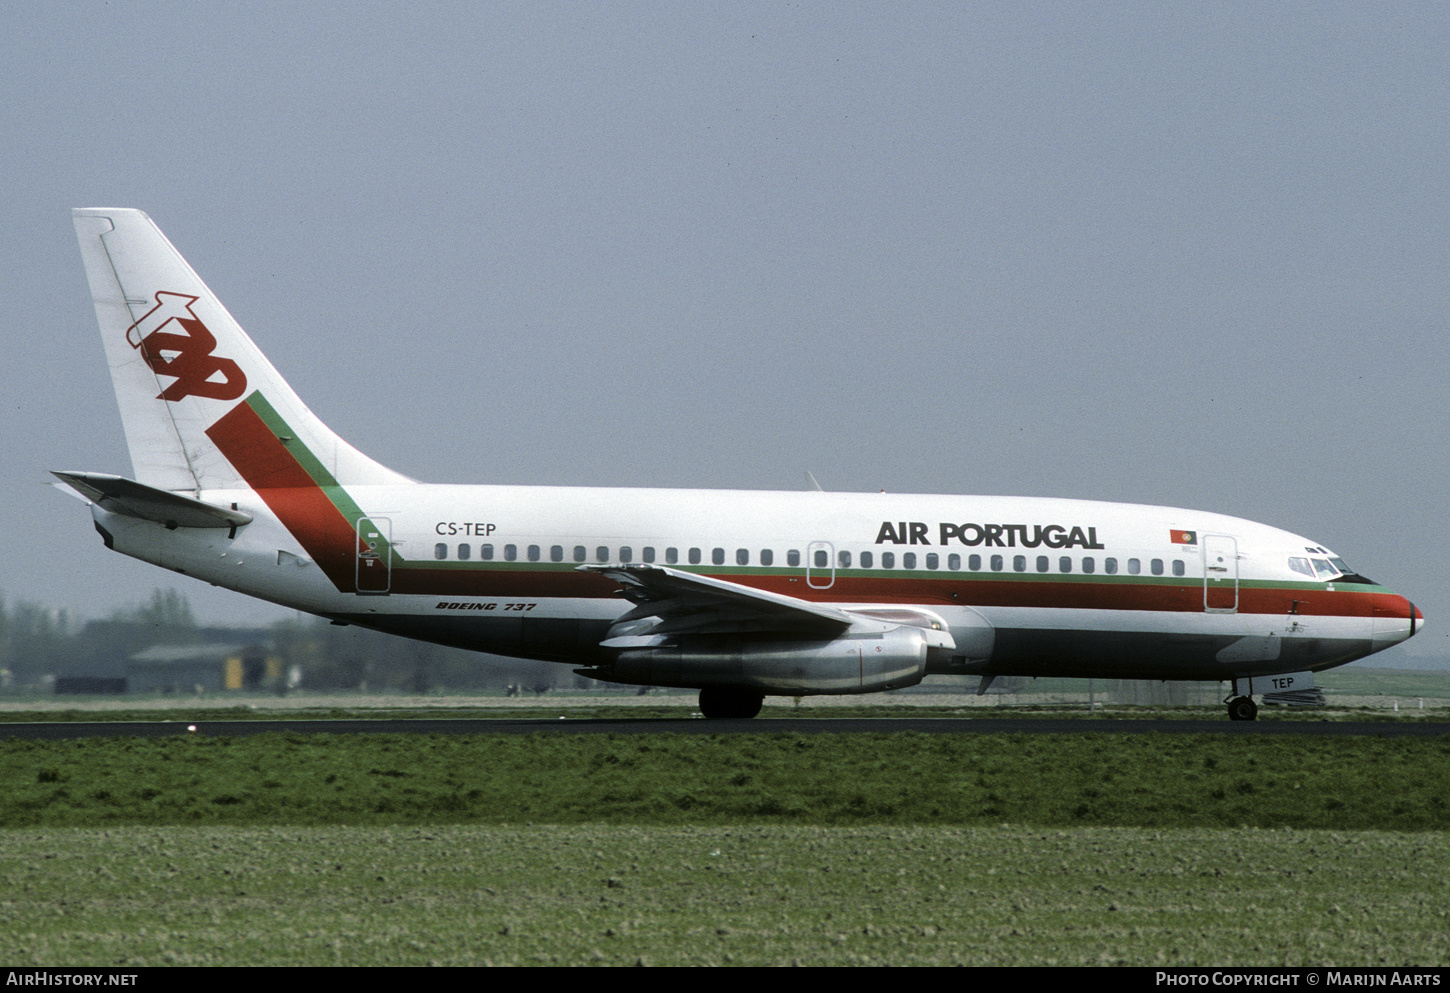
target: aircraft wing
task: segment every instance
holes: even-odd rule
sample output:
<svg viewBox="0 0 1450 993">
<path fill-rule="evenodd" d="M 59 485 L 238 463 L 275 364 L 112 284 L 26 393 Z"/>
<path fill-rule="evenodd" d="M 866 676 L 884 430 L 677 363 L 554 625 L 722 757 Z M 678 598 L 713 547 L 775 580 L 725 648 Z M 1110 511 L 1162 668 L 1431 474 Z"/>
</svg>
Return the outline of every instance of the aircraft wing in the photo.
<svg viewBox="0 0 1450 993">
<path fill-rule="evenodd" d="M 53 475 L 89 500 L 108 511 L 160 523 L 170 528 L 236 528 L 248 523 L 254 518 L 246 512 L 220 507 L 122 477 L 109 474 L 53 471 Z"/>
<path fill-rule="evenodd" d="M 637 606 L 617 620 L 602 645 L 607 648 L 645 647 L 663 643 L 670 636 L 684 634 L 772 633 L 801 636 L 836 636 L 861 619 L 847 611 L 722 580 L 655 565 L 633 564 L 629 565 L 584 565 L 579 570 L 599 573 L 622 584 L 619 594 Z"/>
</svg>

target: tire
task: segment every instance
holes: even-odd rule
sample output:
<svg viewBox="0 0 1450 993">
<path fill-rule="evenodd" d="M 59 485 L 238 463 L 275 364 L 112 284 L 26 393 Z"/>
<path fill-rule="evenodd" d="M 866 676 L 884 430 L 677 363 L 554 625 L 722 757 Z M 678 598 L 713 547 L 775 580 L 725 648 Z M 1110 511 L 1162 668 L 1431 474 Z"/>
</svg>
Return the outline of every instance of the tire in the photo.
<svg viewBox="0 0 1450 993">
<path fill-rule="evenodd" d="M 1231 699 L 1228 703 L 1228 713 L 1231 720 L 1240 721 L 1254 721 L 1257 716 L 1257 707 L 1251 697 L 1244 696 Z"/>
<path fill-rule="evenodd" d="M 748 719 L 757 716 L 763 705 L 764 693 L 754 690 L 731 687 L 708 687 L 700 690 L 699 703 L 701 712 L 708 719 Z"/>
</svg>

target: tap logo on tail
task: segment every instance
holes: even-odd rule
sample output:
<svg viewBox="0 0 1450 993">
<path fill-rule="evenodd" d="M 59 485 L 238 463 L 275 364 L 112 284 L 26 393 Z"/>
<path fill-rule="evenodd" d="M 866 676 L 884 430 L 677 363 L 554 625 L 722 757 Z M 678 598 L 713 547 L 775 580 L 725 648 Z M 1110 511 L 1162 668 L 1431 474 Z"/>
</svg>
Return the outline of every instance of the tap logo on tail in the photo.
<svg viewBox="0 0 1450 993">
<path fill-rule="evenodd" d="M 236 399 L 243 395 L 247 384 L 245 375 L 235 361 L 212 355 L 218 341 L 191 309 L 197 296 L 161 291 L 155 294 L 156 306 L 127 329 L 127 339 L 133 348 L 138 348 L 148 366 L 159 375 L 175 378 L 156 398 L 169 401 L 178 401 L 189 395 L 224 401 Z"/>
</svg>

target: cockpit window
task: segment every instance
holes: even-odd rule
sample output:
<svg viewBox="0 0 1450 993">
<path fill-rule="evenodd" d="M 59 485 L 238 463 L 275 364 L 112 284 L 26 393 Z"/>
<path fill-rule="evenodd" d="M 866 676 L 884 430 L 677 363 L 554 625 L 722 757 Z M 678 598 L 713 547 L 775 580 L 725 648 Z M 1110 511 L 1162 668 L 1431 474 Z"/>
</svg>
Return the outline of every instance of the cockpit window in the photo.
<svg viewBox="0 0 1450 993">
<path fill-rule="evenodd" d="M 1306 548 L 1307 552 L 1323 554 L 1325 558 L 1290 557 L 1287 562 L 1292 570 L 1323 582 L 1333 581 L 1337 582 L 1367 585 L 1376 585 L 1373 581 L 1355 572 L 1344 559 L 1333 555 L 1326 549 L 1320 547 Z"/>
</svg>

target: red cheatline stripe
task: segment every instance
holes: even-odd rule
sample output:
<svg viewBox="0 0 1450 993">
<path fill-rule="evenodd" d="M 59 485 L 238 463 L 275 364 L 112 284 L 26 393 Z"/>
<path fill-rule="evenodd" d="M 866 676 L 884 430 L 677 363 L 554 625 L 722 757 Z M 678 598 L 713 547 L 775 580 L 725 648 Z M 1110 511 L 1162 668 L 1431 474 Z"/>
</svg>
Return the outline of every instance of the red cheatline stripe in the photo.
<svg viewBox="0 0 1450 993">
<path fill-rule="evenodd" d="M 956 605 L 1192 612 L 1204 611 L 1203 582 L 1172 584 L 1004 581 L 940 577 L 904 573 L 896 577 L 855 577 L 838 573 L 834 585 L 827 591 L 809 589 L 800 577 L 728 574 L 717 577 L 768 591 L 819 602 L 930 603 Z M 443 569 L 417 562 L 410 568 L 393 572 L 393 592 L 455 597 L 610 597 L 619 584 L 599 575 L 544 569 L 483 567 Z M 1237 613 L 1244 615 L 1369 616 L 1378 609 L 1404 616 L 1405 601 L 1393 593 L 1240 587 Z"/>
<path fill-rule="evenodd" d="M 207 435 L 288 529 L 339 590 L 352 591 L 355 579 L 355 532 L 353 522 L 349 522 L 248 403 L 239 404 L 206 430 Z"/>
</svg>

